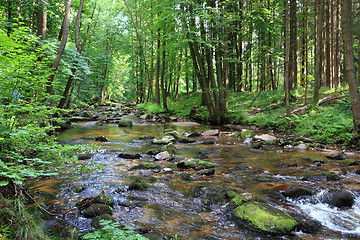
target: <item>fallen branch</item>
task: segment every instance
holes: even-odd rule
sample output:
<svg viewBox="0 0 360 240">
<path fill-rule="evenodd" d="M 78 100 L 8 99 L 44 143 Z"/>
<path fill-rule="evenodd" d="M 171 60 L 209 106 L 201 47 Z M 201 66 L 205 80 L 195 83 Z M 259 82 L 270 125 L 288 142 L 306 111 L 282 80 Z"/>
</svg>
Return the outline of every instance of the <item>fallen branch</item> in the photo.
<svg viewBox="0 0 360 240">
<path fill-rule="evenodd" d="M 318 105 L 322 105 L 333 101 L 339 99 L 349 96 L 348 94 L 344 95 L 334 95 L 326 96 L 326 97 L 319 100 Z M 313 104 L 308 104 L 300 108 L 293 110 L 290 114 L 290 116 L 294 114 L 297 115 L 301 115 L 305 113 L 312 105 Z"/>
</svg>

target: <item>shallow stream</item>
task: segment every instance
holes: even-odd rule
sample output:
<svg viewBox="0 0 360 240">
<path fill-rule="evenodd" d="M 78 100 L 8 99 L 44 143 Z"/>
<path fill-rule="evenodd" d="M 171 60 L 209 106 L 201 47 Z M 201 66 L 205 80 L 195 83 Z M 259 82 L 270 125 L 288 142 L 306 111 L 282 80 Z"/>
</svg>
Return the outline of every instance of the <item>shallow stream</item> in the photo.
<svg viewBox="0 0 360 240">
<path fill-rule="evenodd" d="M 48 217 L 43 227 L 52 234 L 66 239 L 75 228 L 78 234 L 91 230 L 90 224 L 91 220 L 80 216 L 74 206 L 79 199 L 97 195 L 103 192 L 112 197 L 115 203 L 113 215 L 120 223 L 138 229 L 147 229 L 154 233 L 153 239 L 169 239 L 177 235 L 178 239 L 194 240 L 199 239 L 220 239 L 224 240 L 247 239 L 360 239 L 360 175 L 354 174 L 356 167 L 346 167 L 346 175 L 337 161 L 325 158 L 327 153 L 316 151 L 291 151 L 273 146 L 266 146 L 257 150 L 243 143 L 243 140 L 232 137 L 228 130 L 221 129 L 221 135 L 209 138 L 215 140 L 215 144 L 203 144 L 204 137 L 198 137 L 196 143 L 176 143 L 175 161 L 157 161 L 163 170 L 139 170 L 129 171 L 130 168 L 144 161 L 152 161 L 153 157 L 144 153 L 155 146 L 145 136 L 161 137 L 167 129 L 189 132 L 202 131 L 211 128 L 207 126 L 195 127 L 180 127 L 169 124 L 148 123 L 132 115 L 124 117 L 133 121 L 133 127 L 125 129 L 114 124 L 99 125 L 95 122 L 75 122 L 72 128 L 61 133 L 58 139 L 64 144 L 94 144 L 99 148 L 90 159 L 78 162 L 84 166 L 90 165 L 97 166 L 93 171 L 67 175 L 61 175 L 53 179 L 47 179 L 32 185 L 37 191 L 37 200 L 45 204 L 48 211 L 60 213 L 69 209 L 75 209 L 64 215 L 57 217 Z M 287 211 L 302 212 L 308 216 L 321 222 L 322 226 L 318 232 L 310 234 L 296 232 L 288 236 L 268 236 L 233 220 L 225 202 L 215 202 L 206 189 L 215 186 L 232 186 L 239 192 L 249 192 L 258 194 L 266 199 L 270 198 L 263 191 L 270 190 L 282 191 L 292 186 L 310 187 L 317 190 L 317 195 L 305 200 L 297 201 L 288 199 L 284 202 L 268 199 Z M 325 191 L 333 187 L 347 189 L 357 196 L 355 204 L 350 210 L 335 209 L 317 201 L 317 197 Z M 203 176 L 193 179 L 183 177 L 192 170 L 177 169 L 176 162 L 186 158 L 201 158 L 216 164 L 214 176 Z M 341 174 L 341 181 L 301 181 L 302 176 L 330 171 Z M 127 187 L 133 178 L 139 176 L 144 177 L 149 184 L 149 188 L 145 190 L 128 190 Z M 130 160 L 117 157 L 121 152 L 142 154 L 140 159 Z M 326 160 L 327 164 L 314 164 L 307 158 L 318 158 Z M 107 142 L 93 142 L 94 136 L 106 136 Z M 85 186 L 85 190 L 77 193 L 72 190 L 74 186 Z"/>
</svg>

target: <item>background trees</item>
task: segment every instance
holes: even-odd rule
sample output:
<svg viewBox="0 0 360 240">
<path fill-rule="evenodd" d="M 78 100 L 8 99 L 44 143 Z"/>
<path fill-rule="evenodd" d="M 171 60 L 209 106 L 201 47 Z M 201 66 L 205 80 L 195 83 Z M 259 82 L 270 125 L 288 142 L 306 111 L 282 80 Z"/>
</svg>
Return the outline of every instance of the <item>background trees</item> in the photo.
<svg viewBox="0 0 360 240">
<path fill-rule="evenodd" d="M 205 1 L 193 0 L 189 1 L 141 0 L 102 1 L 84 0 L 36 0 L 32 1 L 18 0 L 14 1 L 2 0 L 0 15 L 1 27 L 5 41 L 10 42 L 18 31 L 25 31 L 27 36 L 38 36 L 31 49 L 36 57 L 34 64 L 47 65 L 51 58 L 55 63 L 57 49 L 65 49 L 57 70 L 55 65 L 51 68 L 54 74 L 47 73 L 48 82 L 39 84 L 47 88 L 47 93 L 55 96 L 52 104 L 62 107 L 68 107 L 74 104 L 79 106 L 100 101 L 125 99 L 135 101 L 139 103 L 154 102 L 167 111 L 169 99 L 175 101 L 184 94 L 199 92 L 202 96 L 202 103 L 209 113 L 210 121 L 220 123 L 228 111 L 228 96 L 237 92 L 256 91 L 260 92 L 279 89 L 285 90 L 284 99 L 290 115 L 291 105 L 299 91 L 304 91 L 306 104 L 307 95 L 312 94 L 313 109 L 317 108 L 320 88 L 338 88 L 348 83 L 343 76 L 346 65 L 341 46 L 354 45 L 355 58 L 358 58 L 359 46 L 348 41 L 342 42 L 341 37 L 346 31 L 340 28 L 340 22 L 345 19 L 340 13 L 342 0 L 279 0 Z M 69 19 L 69 36 L 66 46 L 67 22 L 63 20 Z M 3 74 L 8 73 L 14 75 L 10 67 L 4 67 Z M 357 38 L 359 31 L 355 31 L 356 36 L 350 32 L 350 38 Z M 16 79 L 21 79 L 24 73 L 18 72 Z M 356 90 L 356 86 L 349 84 L 350 90 Z M 354 68 L 359 68 L 357 60 Z"/>
</svg>

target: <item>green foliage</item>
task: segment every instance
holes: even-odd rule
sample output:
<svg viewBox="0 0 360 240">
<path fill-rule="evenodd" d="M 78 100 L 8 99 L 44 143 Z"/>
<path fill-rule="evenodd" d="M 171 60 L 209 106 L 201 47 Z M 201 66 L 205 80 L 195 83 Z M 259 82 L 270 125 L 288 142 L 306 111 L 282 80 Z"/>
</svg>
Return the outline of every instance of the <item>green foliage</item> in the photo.
<svg viewBox="0 0 360 240">
<path fill-rule="evenodd" d="M 139 234 L 134 232 L 131 228 L 127 227 L 123 228 L 120 228 L 120 223 L 106 220 L 101 220 L 100 223 L 103 227 L 102 229 L 87 233 L 86 235 L 82 237 L 83 239 L 90 240 L 147 240 L 149 239 Z"/>
</svg>

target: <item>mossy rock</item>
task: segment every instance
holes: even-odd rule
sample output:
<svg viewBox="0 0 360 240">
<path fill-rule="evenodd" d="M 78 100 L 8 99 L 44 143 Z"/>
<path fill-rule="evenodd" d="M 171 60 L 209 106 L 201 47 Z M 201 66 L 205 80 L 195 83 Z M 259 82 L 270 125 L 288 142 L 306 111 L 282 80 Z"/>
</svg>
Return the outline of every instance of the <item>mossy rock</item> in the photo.
<svg viewBox="0 0 360 240">
<path fill-rule="evenodd" d="M 118 122 L 118 126 L 121 127 L 132 127 L 133 125 L 132 121 L 128 120 L 121 120 Z"/>
<path fill-rule="evenodd" d="M 268 203 L 250 201 L 252 202 L 247 202 L 239 206 L 232 211 L 236 219 L 244 221 L 254 228 L 270 233 L 281 234 L 286 234 L 290 233 L 293 228 L 298 224 L 290 215 L 285 212 L 281 210 L 271 206 Z"/>
<path fill-rule="evenodd" d="M 164 145 L 174 142 L 175 142 L 175 138 L 173 136 L 169 135 L 166 135 L 161 138 L 156 138 L 151 141 L 153 144 Z"/>
<path fill-rule="evenodd" d="M 148 188 L 148 184 L 144 181 L 146 180 L 140 179 L 135 179 L 129 186 L 129 190 L 143 190 L 147 188 Z"/>
<path fill-rule="evenodd" d="M 102 220 L 106 220 L 114 222 L 114 223 L 117 222 L 115 218 L 109 214 L 104 214 L 100 216 L 96 216 L 96 217 L 92 219 L 91 224 L 92 227 L 96 229 L 100 229 L 104 227 L 104 226 L 100 224 L 101 219 Z"/>
<path fill-rule="evenodd" d="M 234 209 L 239 206 L 245 203 L 246 202 L 251 201 L 264 202 L 264 200 L 257 195 L 250 193 L 243 193 L 233 196 L 229 204 L 229 208 Z"/>
<path fill-rule="evenodd" d="M 341 177 L 337 174 L 333 172 L 326 172 L 324 173 L 325 175 L 327 180 L 330 181 L 337 181 L 341 179 Z"/>
<path fill-rule="evenodd" d="M 245 129 L 243 129 L 240 136 L 245 139 L 246 138 L 248 138 L 253 137 L 251 136 L 255 133 L 251 130 Z"/>
<path fill-rule="evenodd" d="M 115 205 L 114 204 L 114 203 L 110 196 L 104 194 L 100 194 L 96 196 L 93 201 L 95 203 L 99 203 L 111 206 Z"/>
<path fill-rule="evenodd" d="M 146 169 L 160 169 L 160 166 L 158 164 L 151 162 L 144 162 L 140 164 L 131 168 L 130 170 Z"/>
<path fill-rule="evenodd" d="M 108 205 L 98 203 L 94 203 L 96 204 L 93 204 L 89 207 L 83 212 L 84 217 L 90 218 L 103 215 L 104 214 L 111 214 L 113 210 L 112 207 L 111 207 Z"/>
<path fill-rule="evenodd" d="M 357 161 L 353 159 L 348 159 L 343 161 L 339 164 L 342 166 L 351 166 L 360 164 L 357 162 L 359 161 Z"/>
<path fill-rule="evenodd" d="M 185 160 L 178 163 L 177 165 L 179 168 L 188 169 L 193 168 L 191 169 L 199 170 L 213 168 L 216 166 L 213 163 L 198 159 L 188 159 L 190 160 Z"/>
</svg>

